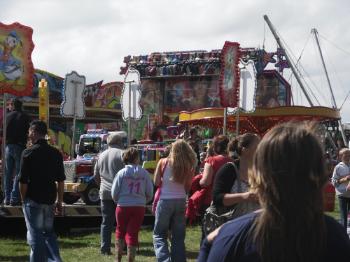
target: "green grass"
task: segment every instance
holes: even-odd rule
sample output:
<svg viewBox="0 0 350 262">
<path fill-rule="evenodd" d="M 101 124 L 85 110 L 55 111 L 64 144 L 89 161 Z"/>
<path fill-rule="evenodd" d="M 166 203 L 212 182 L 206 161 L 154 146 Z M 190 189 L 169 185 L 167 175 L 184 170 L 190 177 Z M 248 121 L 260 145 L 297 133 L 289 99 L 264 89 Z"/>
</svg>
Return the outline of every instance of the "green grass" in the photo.
<svg viewBox="0 0 350 262">
<path fill-rule="evenodd" d="M 99 253 L 99 244 L 100 242 L 99 231 L 95 229 L 96 230 L 84 230 L 83 232 L 65 233 L 59 235 L 59 242 L 62 259 L 66 262 L 87 261 L 114 261 L 114 256 L 101 256 Z M 29 249 L 25 239 L 25 232 L 21 237 L 4 237 L 0 236 L 0 261 L 17 262 L 28 261 Z M 149 226 L 148 228 L 143 228 L 140 232 L 140 246 L 137 254 L 136 261 L 155 261 L 152 239 L 152 230 Z M 194 227 L 187 227 L 186 237 L 187 261 L 196 261 L 198 253 L 201 234 L 199 225 Z M 326 213 L 339 221 L 339 214 L 338 201 L 336 199 L 334 212 L 328 212 Z M 115 239 L 113 235 L 111 239 Z"/>
<path fill-rule="evenodd" d="M 333 212 L 326 212 L 326 214 L 332 217 L 336 220 L 339 221 L 340 217 L 339 208 L 338 197 L 335 197 L 335 207 Z"/>
<path fill-rule="evenodd" d="M 86 230 L 82 233 L 65 233 L 60 235 L 58 241 L 59 239 L 60 250 L 63 261 L 67 262 L 84 261 L 114 261 L 114 256 L 101 256 L 99 252 L 99 247 L 100 239 L 98 230 L 93 230 L 89 231 Z M 22 237 L 18 237 L 8 238 L 0 237 L 0 261 L 17 262 L 28 261 L 29 249 L 25 239 L 25 235 Z M 136 261 L 155 261 L 155 257 L 152 240 L 152 228 L 145 228 L 140 231 L 140 246 L 136 257 Z M 199 226 L 194 227 L 187 227 L 186 238 L 187 260 L 190 261 L 195 261 L 198 255 L 201 232 Z"/>
</svg>

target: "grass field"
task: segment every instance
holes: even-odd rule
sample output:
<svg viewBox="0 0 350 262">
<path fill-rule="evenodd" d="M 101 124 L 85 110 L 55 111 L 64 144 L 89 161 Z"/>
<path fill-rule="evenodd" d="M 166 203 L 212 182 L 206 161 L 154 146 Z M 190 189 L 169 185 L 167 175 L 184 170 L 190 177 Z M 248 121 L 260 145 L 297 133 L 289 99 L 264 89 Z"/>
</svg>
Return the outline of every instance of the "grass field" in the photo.
<svg viewBox="0 0 350 262">
<path fill-rule="evenodd" d="M 98 230 L 94 229 L 90 230 L 86 229 L 81 232 L 65 233 L 61 233 L 59 236 L 59 242 L 62 259 L 66 262 L 87 261 L 114 261 L 114 256 L 101 256 L 99 253 L 99 247 L 100 239 Z M 29 248 L 26 242 L 24 232 L 23 235 L 18 236 L 4 237 L 0 235 L 0 261 L 19 262 L 28 261 Z M 140 246 L 137 254 L 136 261 L 155 261 L 152 239 L 152 227 L 145 227 L 140 232 Z M 187 227 L 186 238 L 187 260 L 190 261 L 196 261 L 198 253 L 201 233 L 199 226 Z M 337 201 L 336 200 L 335 211 L 328 214 L 339 220 L 339 213 Z"/>
<path fill-rule="evenodd" d="M 64 233 L 59 236 L 59 242 L 62 259 L 66 262 L 87 261 L 114 261 L 114 256 L 101 256 L 99 253 L 99 247 L 100 239 L 98 230 L 84 230 L 84 232 L 74 233 Z M 24 234 L 23 237 L 0 237 L 0 261 L 17 262 L 21 262 L 28 261 L 29 248 L 26 242 Z M 152 240 L 152 227 L 148 227 L 141 230 L 140 235 L 140 244 L 136 259 L 136 261 L 155 261 L 155 257 Z M 195 261 L 198 255 L 200 236 L 200 229 L 197 225 L 196 227 L 187 227 L 186 238 L 187 257 L 188 261 Z"/>
</svg>

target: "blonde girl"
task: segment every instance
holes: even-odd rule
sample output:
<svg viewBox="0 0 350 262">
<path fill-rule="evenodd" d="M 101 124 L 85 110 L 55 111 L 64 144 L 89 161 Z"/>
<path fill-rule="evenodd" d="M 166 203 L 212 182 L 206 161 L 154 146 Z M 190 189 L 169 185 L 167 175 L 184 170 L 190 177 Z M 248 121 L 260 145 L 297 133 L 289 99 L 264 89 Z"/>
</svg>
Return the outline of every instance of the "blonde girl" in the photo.
<svg viewBox="0 0 350 262">
<path fill-rule="evenodd" d="M 195 166 L 197 161 L 195 152 L 185 140 L 177 140 L 172 146 L 169 156 L 159 161 L 156 170 L 154 178 L 154 182 L 156 186 L 161 186 L 161 192 L 160 197 L 155 214 L 155 223 L 153 235 L 153 242 L 157 261 L 186 261 L 184 238 L 185 240 L 185 221 L 186 195 L 190 188 Z M 168 243 L 168 236 L 169 228 L 171 233 L 171 249 L 169 252 Z"/>
</svg>

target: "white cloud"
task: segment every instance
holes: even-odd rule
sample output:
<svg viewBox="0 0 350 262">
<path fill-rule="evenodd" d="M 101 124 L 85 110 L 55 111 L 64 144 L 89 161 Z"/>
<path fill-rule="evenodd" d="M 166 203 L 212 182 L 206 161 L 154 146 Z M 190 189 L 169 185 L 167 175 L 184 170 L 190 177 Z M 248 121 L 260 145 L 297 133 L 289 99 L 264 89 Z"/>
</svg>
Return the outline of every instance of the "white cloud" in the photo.
<svg viewBox="0 0 350 262">
<path fill-rule="evenodd" d="M 14 0 L 10 1 L 0 0 L 0 21 L 7 24 L 17 21 L 34 29 L 33 38 L 35 45 L 32 57 L 34 66 L 61 76 L 74 70 L 85 75 L 88 83 L 104 80 L 106 82 L 124 79 L 119 74 L 119 69 L 123 64 L 123 56 L 146 54 L 157 51 L 208 50 L 221 48 L 226 40 L 240 42 L 242 47 L 261 47 L 264 42 L 267 51 L 275 51 L 277 45 L 273 37 L 263 19 L 263 15 L 267 14 L 282 38 L 295 55 L 299 56 L 310 34 L 311 28 L 317 28 L 320 34 L 328 40 L 321 38 L 332 83 L 338 105 L 339 107 L 350 89 L 350 77 L 348 73 L 350 53 L 342 51 L 329 42 L 331 42 L 346 50 L 350 45 L 350 37 L 348 33 L 350 6 L 347 0 L 294 0 L 266 0 L 256 1 L 252 0 L 240 1 L 223 0 L 219 1 L 209 0 L 196 1 L 182 0 L 165 1 L 161 0 L 50 0 Z M 315 49 L 314 39 L 310 39 L 305 49 L 301 60 L 309 75 L 314 77 L 317 88 L 310 86 L 316 92 L 321 92 L 326 99 L 320 98 L 325 104 L 330 96 L 318 55 Z M 350 121 L 350 103 L 348 99 L 341 112 L 345 121 Z M 290 72 L 284 75 L 288 80 Z M 294 79 L 292 84 L 297 85 Z"/>
</svg>

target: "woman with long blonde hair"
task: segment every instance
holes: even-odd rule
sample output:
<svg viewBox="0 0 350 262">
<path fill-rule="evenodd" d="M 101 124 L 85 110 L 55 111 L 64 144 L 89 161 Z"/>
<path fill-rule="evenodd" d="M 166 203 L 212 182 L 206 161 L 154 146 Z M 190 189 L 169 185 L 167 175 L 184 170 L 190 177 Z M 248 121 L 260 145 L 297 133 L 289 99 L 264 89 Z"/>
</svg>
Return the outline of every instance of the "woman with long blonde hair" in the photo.
<svg viewBox="0 0 350 262">
<path fill-rule="evenodd" d="M 157 261 L 186 261 L 185 247 L 184 243 L 185 235 L 185 221 L 186 195 L 190 188 L 195 166 L 197 161 L 195 152 L 185 140 L 177 140 L 172 146 L 168 157 L 160 160 L 155 171 L 154 181 L 155 185 L 161 187 L 161 192 L 155 213 L 155 222 L 153 234 L 153 242 Z M 168 233 L 170 228 L 171 234 L 171 250 L 169 253 L 168 242 Z"/>
</svg>

